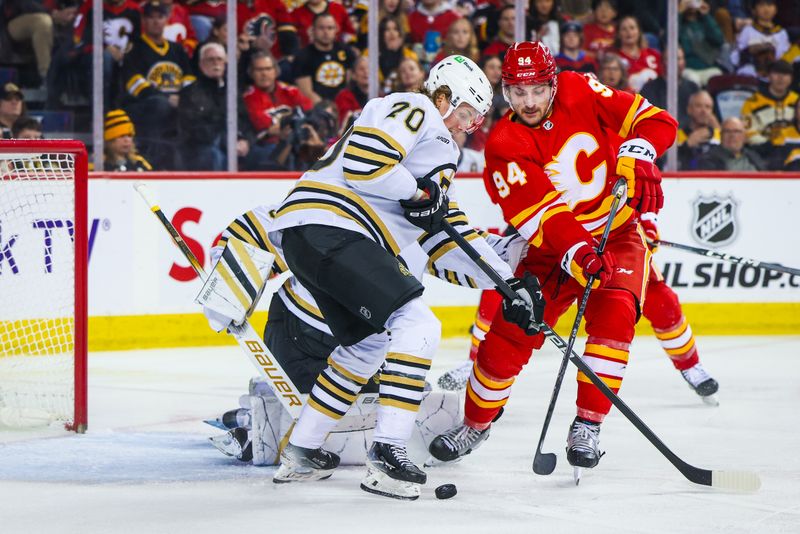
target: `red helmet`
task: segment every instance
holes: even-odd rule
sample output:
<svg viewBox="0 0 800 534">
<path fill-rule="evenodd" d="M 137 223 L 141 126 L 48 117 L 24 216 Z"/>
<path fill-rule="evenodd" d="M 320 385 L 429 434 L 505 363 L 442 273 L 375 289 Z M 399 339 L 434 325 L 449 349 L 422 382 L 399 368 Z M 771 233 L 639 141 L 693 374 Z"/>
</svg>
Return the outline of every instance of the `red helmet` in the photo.
<svg viewBox="0 0 800 534">
<path fill-rule="evenodd" d="M 502 82 L 507 85 L 547 84 L 555 80 L 557 68 L 555 61 L 548 47 L 540 42 L 515 42 L 506 52 L 502 67 Z"/>
<path fill-rule="evenodd" d="M 551 91 L 548 112 L 552 106 L 557 88 L 557 65 L 548 47 L 539 41 L 515 42 L 506 52 L 502 66 L 502 86 L 551 84 Z M 510 105 L 509 97 L 504 89 L 504 96 Z"/>
</svg>

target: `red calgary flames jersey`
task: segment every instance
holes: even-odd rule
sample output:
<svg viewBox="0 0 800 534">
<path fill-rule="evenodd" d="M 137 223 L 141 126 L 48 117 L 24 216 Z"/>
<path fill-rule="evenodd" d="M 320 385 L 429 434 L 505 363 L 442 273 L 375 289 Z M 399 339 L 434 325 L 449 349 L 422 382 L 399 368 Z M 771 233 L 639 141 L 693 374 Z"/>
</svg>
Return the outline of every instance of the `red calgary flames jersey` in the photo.
<svg viewBox="0 0 800 534">
<path fill-rule="evenodd" d="M 649 141 L 660 155 L 674 142 L 677 126 L 675 120 L 665 111 L 652 105 L 644 97 L 606 87 L 590 75 L 573 72 L 563 72 L 558 75 L 558 87 L 551 114 L 536 127 L 529 127 L 515 121 L 511 111 L 498 122 L 490 134 L 485 151 L 486 165 L 484 172 L 485 185 L 492 200 L 502 208 L 505 220 L 514 226 L 533 246 L 553 249 L 561 255 L 579 241 L 591 241 L 590 235 L 601 235 L 610 211 L 612 189 L 617 177 L 615 173 L 618 147 L 625 139 L 641 137 Z M 612 231 L 634 217 L 634 211 L 623 203 L 614 219 Z"/>
</svg>

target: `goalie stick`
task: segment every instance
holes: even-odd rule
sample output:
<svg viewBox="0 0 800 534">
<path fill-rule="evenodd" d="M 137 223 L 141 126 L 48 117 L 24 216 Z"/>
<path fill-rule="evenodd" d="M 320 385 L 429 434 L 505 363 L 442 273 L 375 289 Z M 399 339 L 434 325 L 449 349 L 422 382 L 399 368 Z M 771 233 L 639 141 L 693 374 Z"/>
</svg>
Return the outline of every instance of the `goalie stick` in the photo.
<svg viewBox="0 0 800 534">
<path fill-rule="evenodd" d="M 751 471 L 733 470 L 710 470 L 696 467 L 687 463 L 670 450 L 627 404 L 612 391 L 573 350 L 568 359 L 585 374 L 626 418 L 654 445 L 656 449 L 670 461 L 686 479 L 694 483 L 725 490 L 744 491 L 756 491 L 761 485 L 759 475 Z M 507 298 L 516 298 L 516 293 L 505 281 L 453 227 L 448 221 L 443 220 L 443 229 L 457 244 L 496 285 L 499 292 Z M 547 338 L 563 352 L 566 352 L 566 342 L 546 324 L 542 324 L 542 331 Z"/>
<path fill-rule="evenodd" d="M 248 358 L 262 376 L 266 378 L 268 383 L 286 410 L 294 420 L 298 419 L 303 406 L 301 394 L 287 374 L 266 346 L 264 342 L 246 319 L 240 326 L 232 325 L 228 327 L 228 331 L 236 340 Z M 136 182 L 133 187 L 139 194 L 170 235 L 174 243 L 190 263 L 204 284 L 207 276 L 202 266 L 176 229 L 165 215 L 158 205 L 153 194 L 143 182 Z"/>
<path fill-rule="evenodd" d="M 800 269 L 793 268 L 784 266 L 776 263 L 762 262 L 756 260 L 719 252 L 711 250 L 663 240 L 647 240 L 654 245 L 662 246 L 661 245 L 705 256 L 730 262 L 736 264 L 747 265 L 758 268 L 800 276 Z"/>
<path fill-rule="evenodd" d="M 591 275 L 588 279 L 580 302 L 566 348 L 562 350 L 563 356 L 556 379 L 537 446 L 532 464 L 532 468 L 535 473 L 541 475 L 549 475 L 555 470 L 558 456 L 554 453 L 543 453 L 542 448 L 556 404 L 568 363 L 588 301 L 596 275 Z M 618 206 L 625 191 L 625 179 L 619 178 L 612 189 L 613 196 L 608 219 L 597 249 L 598 257 L 603 254 Z"/>
</svg>

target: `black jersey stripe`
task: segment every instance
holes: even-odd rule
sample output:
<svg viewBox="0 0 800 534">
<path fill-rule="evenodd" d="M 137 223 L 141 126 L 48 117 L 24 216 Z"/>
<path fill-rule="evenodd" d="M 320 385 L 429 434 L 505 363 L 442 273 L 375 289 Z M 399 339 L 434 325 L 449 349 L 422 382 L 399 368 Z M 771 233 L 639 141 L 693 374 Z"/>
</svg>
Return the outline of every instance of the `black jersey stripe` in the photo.
<svg viewBox="0 0 800 534">
<path fill-rule="evenodd" d="M 348 144 L 348 145 L 368 152 L 372 152 L 376 154 L 387 158 L 396 160 L 398 162 L 401 160 L 400 155 L 395 152 L 387 152 L 380 150 L 368 145 L 361 144 L 356 141 L 351 139 Z"/>
<path fill-rule="evenodd" d="M 223 250 L 222 259 L 223 259 L 242 287 L 248 294 L 252 302 L 256 297 L 258 292 L 244 273 L 238 261 L 234 256 L 229 247 L 227 247 Z"/>
</svg>

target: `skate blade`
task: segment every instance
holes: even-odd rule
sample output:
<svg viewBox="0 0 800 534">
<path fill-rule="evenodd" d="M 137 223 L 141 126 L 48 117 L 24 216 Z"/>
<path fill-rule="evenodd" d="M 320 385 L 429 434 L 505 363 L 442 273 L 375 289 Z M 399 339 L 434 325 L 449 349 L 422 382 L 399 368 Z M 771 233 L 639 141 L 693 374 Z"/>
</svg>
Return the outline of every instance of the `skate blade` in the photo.
<svg viewBox="0 0 800 534">
<path fill-rule="evenodd" d="M 203 421 L 204 423 L 221 430 L 226 431 L 230 430 L 230 428 L 229 428 L 223 424 L 220 420 L 216 419 L 208 419 Z"/>
<path fill-rule="evenodd" d="M 458 457 L 452 460 L 444 461 L 438 459 L 431 455 L 428 459 L 424 461 L 423 466 L 426 467 L 435 467 L 445 465 L 451 465 L 460 462 L 464 457 Z"/>
<path fill-rule="evenodd" d="M 575 466 L 573 469 L 573 475 L 576 487 L 580 484 L 583 469 L 580 467 Z"/>
<path fill-rule="evenodd" d="M 701 398 L 704 404 L 709 405 L 707 406 L 718 407 L 719 405 L 719 400 L 717 395 L 716 393 L 714 394 L 702 397 Z"/>
<path fill-rule="evenodd" d="M 242 446 L 228 433 L 211 437 L 209 439 L 214 447 L 225 455 L 238 458 L 242 453 Z"/>
<path fill-rule="evenodd" d="M 283 464 L 281 464 L 273 477 L 273 483 L 280 484 L 294 482 L 303 482 L 329 479 L 332 474 L 331 470 L 321 470 L 306 468 L 291 467 Z"/>
<path fill-rule="evenodd" d="M 368 468 L 367 475 L 362 481 L 360 486 L 362 490 L 378 495 L 401 500 L 414 500 L 418 499 L 421 493 L 421 484 L 405 481 L 393 479 L 384 473 L 376 469 Z"/>
</svg>

